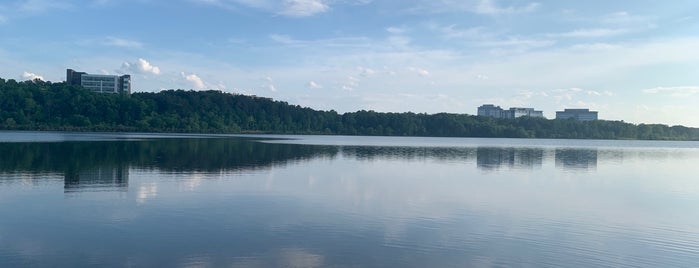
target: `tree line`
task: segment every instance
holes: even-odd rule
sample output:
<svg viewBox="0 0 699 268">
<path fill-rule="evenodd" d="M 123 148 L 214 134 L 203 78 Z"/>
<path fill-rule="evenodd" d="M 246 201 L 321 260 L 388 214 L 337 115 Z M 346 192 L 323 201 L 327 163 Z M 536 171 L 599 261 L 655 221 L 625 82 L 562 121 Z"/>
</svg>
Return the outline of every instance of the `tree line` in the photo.
<svg viewBox="0 0 699 268">
<path fill-rule="evenodd" d="M 543 118 L 522 117 L 514 119 L 499 119 L 462 114 L 444 113 L 431 114 L 407 112 L 401 113 L 387 113 L 364 110 L 340 114 L 332 110 L 322 111 L 261 97 L 226 93 L 219 91 L 166 90 L 155 93 L 113 94 L 94 93 L 77 86 L 38 80 L 26 81 L 7 80 L 0 78 L 0 129 L 27 130 L 104 131 L 153 132 L 314 134 L 409 136 L 543 138 L 680 140 L 699 140 L 699 129 L 680 126 L 670 126 L 659 124 L 632 124 L 621 121 L 609 121 L 601 120 L 581 122 L 573 120 L 551 120 Z"/>
</svg>

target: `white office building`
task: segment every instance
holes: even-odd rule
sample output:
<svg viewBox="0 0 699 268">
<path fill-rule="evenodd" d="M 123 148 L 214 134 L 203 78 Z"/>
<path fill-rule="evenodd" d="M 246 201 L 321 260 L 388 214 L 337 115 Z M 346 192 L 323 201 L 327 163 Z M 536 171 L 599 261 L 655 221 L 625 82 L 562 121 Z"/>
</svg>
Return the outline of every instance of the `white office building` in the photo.
<svg viewBox="0 0 699 268">
<path fill-rule="evenodd" d="M 539 111 L 535 110 L 532 108 L 525 108 L 515 107 L 510 109 L 506 111 L 505 110 L 505 114 L 504 118 L 511 118 L 511 119 L 520 117 L 524 116 L 533 117 L 542 117 L 543 119 L 543 111 Z"/>
<path fill-rule="evenodd" d="M 480 116 L 490 117 L 497 118 L 503 118 L 512 119 L 524 116 L 535 117 L 544 117 L 542 111 L 538 111 L 533 108 L 523 108 L 515 107 L 508 110 L 503 110 L 500 106 L 496 106 L 492 104 L 485 104 L 479 107 L 478 106 L 477 115 Z"/>
<path fill-rule="evenodd" d="M 66 83 L 73 85 L 79 85 L 93 92 L 106 93 L 120 93 L 131 94 L 131 82 L 130 75 L 124 75 L 120 76 L 114 75 L 90 74 L 83 72 L 78 72 L 71 69 L 67 69 Z"/>
</svg>

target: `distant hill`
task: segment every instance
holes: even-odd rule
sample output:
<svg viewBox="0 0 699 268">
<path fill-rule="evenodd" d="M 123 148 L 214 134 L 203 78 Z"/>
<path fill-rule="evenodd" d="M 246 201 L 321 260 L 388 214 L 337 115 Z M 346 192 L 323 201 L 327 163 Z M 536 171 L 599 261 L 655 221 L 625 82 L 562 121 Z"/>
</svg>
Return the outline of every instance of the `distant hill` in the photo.
<svg viewBox="0 0 699 268">
<path fill-rule="evenodd" d="M 619 121 L 596 121 L 552 120 L 541 118 L 496 119 L 462 114 L 440 113 L 436 114 L 412 113 L 383 113 L 371 111 L 362 111 L 340 114 L 334 111 L 320 111 L 266 98 L 213 91 L 169 90 L 153 93 L 136 93 L 128 95 L 93 93 L 78 86 L 36 80 L 19 82 L 0 78 L 0 129 L 25 130 L 114 131 L 145 132 L 246 133 L 309 134 L 463 137 L 559 138 L 590 139 L 699 140 L 699 129 L 680 126 L 670 126 L 658 124 L 632 124 Z"/>
</svg>

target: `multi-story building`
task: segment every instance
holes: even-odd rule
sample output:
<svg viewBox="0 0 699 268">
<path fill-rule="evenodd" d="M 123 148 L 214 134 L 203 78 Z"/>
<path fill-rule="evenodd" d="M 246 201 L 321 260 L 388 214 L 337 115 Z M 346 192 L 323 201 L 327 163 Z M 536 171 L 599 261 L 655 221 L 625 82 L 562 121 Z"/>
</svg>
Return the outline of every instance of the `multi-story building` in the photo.
<svg viewBox="0 0 699 268">
<path fill-rule="evenodd" d="M 598 112 L 596 111 L 591 111 L 588 109 L 564 109 L 564 111 L 557 111 L 556 114 L 556 119 L 567 119 L 572 118 L 579 121 L 588 121 L 597 120 L 598 118 Z"/>
<path fill-rule="evenodd" d="M 492 104 L 485 104 L 479 107 L 476 115 L 496 118 L 505 118 L 512 119 L 517 118 L 522 116 L 537 117 L 544 117 L 542 111 L 538 111 L 531 108 L 511 108 L 508 110 L 504 110 L 499 106 L 495 106 Z"/>
<path fill-rule="evenodd" d="M 123 75 L 119 76 L 115 75 L 88 74 L 84 72 L 78 72 L 71 69 L 67 69 L 66 82 L 71 85 L 80 85 L 89 90 L 102 93 L 120 93 L 131 94 L 131 79 L 130 75 Z"/>
<path fill-rule="evenodd" d="M 504 114 L 503 118 L 508 118 L 512 119 L 524 116 L 535 117 L 544 117 L 542 111 L 538 111 L 533 109 L 534 108 L 523 108 L 515 107 L 503 112 L 505 113 Z"/>
<path fill-rule="evenodd" d="M 492 104 L 485 104 L 479 107 L 478 106 L 477 115 L 479 116 L 483 116 L 497 118 L 503 118 L 503 114 L 504 110 L 499 106 L 495 106 Z"/>
</svg>

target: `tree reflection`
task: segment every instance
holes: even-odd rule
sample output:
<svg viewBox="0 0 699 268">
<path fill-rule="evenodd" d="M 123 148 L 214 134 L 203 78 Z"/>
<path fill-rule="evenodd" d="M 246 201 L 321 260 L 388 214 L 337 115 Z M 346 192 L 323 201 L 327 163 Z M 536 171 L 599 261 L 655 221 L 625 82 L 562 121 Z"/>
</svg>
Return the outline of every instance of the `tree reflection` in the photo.
<svg viewBox="0 0 699 268">
<path fill-rule="evenodd" d="M 334 157 L 338 152 L 338 148 L 330 146 L 310 146 L 287 144 L 266 144 L 239 138 L 172 138 L 135 141 L 85 141 L 46 143 L 0 143 L 0 173 L 59 173 L 64 175 L 65 189 L 69 191 L 83 187 L 93 187 L 97 189 L 123 190 L 128 187 L 129 168 L 154 169 L 167 172 L 195 172 L 214 173 L 264 169 L 294 161 L 303 161 L 318 157 Z"/>
<path fill-rule="evenodd" d="M 413 160 L 428 160 L 462 163 L 475 162 L 478 169 L 485 170 L 497 170 L 504 167 L 512 169 L 527 169 L 540 168 L 553 154 L 555 159 L 555 167 L 562 169 L 587 170 L 596 169 L 598 154 L 597 148 L 541 148 L 519 147 L 469 147 L 345 146 L 306 145 L 279 143 L 263 143 L 240 137 L 208 138 L 162 138 L 138 140 L 104 141 L 79 141 L 28 143 L 0 143 L 0 173 L 58 173 L 63 175 L 65 185 L 64 190 L 68 192 L 87 187 L 102 190 L 115 190 L 124 191 L 128 188 L 129 170 L 133 169 L 156 170 L 164 172 L 192 172 L 215 173 L 267 169 L 277 165 L 284 165 L 290 162 L 305 161 L 320 157 L 333 158 L 341 154 L 344 158 L 372 161 L 384 159 Z M 623 153 L 607 155 L 622 158 Z"/>
</svg>

